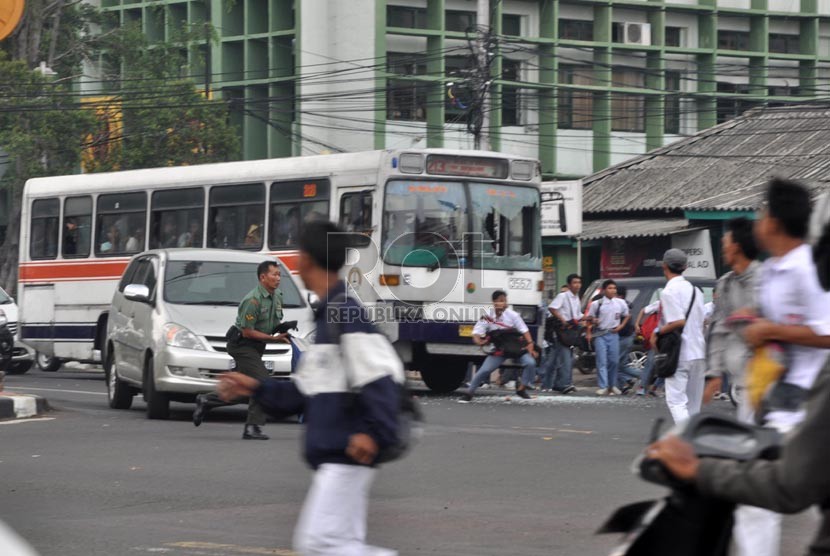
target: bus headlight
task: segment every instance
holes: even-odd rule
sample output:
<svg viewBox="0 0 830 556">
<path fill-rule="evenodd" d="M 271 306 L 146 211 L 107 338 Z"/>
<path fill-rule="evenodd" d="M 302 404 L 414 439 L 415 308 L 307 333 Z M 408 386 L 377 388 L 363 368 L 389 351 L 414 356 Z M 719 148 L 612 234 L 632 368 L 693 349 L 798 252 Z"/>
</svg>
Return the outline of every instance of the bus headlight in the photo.
<svg viewBox="0 0 830 556">
<path fill-rule="evenodd" d="M 163 326 L 163 331 L 166 345 L 174 347 L 197 350 L 206 350 L 204 345 L 195 334 L 188 329 L 176 323 L 168 323 Z"/>
</svg>

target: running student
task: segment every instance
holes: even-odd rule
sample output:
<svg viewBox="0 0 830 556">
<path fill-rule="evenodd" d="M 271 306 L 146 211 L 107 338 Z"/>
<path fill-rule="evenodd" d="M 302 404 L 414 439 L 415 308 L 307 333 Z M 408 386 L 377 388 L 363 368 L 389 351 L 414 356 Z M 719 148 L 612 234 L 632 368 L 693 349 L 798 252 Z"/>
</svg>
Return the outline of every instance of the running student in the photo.
<svg viewBox="0 0 830 556">
<path fill-rule="evenodd" d="M 394 556 L 398 552 L 366 545 L 369 491 L 377 471 L 375 461 L 379 451 L 396 443 L 401 387 L 405 380 L 403 366 L 390 342 L 376 330 L 362 304 L 346 295 L 347 285 L 337 277 L 344 263 L 348 244 L 346 234 L 332 222 L 316 221 L 307 224 L 299 236 L 298 270 L 303 282 L 323 300 L 317 312 L 315 344 L 303 354 L 292 381 L 260 380 L 238 373 L 227 373 L 221 376 L 219 392 L 226 400 L 249 395 L 259 402 L 269 414 L 279 417 L 303 413 L 306 425 L 305 458 L 315 473 L 294 533 L 294 549 L 303 556 Z"/>
<path fill-rule="evenodd" d="M 508 308 L 507 293 L 501 290 L 497 290 L 492 294 L 493 308 L 489 314 L 478 321 L 473 330 L 473 341 L 476 345 L 483 346 L 490 342 L 488 335 L 496 330 L 513 331 L 523 336 L 526 348 L 524 352 L 518 359 L 523 366 L 521 379 L 517 384 L 517 395 L 522 398 L 527 399 L 531 398 L 526 389 L 533 383 L 536 372 L 536 359 L 538 355 L 534 347 L 533 341 L 528 328 L 519 314 Z M 468 391 L 463 394 L 459 403 L 469 403 L 472 399 L 475 391 L 508 357 L 498 351 L 487 357 L 473 378 Z"/>
</svg>

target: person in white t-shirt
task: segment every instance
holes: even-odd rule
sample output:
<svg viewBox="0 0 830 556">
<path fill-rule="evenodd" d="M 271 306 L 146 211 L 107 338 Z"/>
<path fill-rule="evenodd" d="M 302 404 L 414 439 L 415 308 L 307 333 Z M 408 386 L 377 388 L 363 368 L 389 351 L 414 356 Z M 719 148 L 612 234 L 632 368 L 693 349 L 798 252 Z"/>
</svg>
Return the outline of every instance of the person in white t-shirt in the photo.
<svg viewBox="0 0 830 556">
<path fill-rule="evenodd" d="M 617 297 L 617 283 L 613 280 L 606 280 L 602 283 L 603 297 L 592 303 L 589 311 L 590 323 L 587 330 L 587 337 L 589 344 L 593 338 L 596 356 L 598 377 L 598 386 L 597 395 L 619 395 L 622 391 L 616 386 L 619 360 L 619 333 L 631 317 L 628 305 L 625 301 Z"/>
<path fill-rule="evenodd" d="M 475 325 L 473 331 L 473 342 L 480 347 L 486 345 L 491 342 L 490 333 L 497 331 L 514 331 L 523 337 L 525 344 L 524 351 L 521 356 L 516 358 L 523 367 L 521 380 L 517 382 L 517 396 L 526 399 L 531 399 L 526 388 L 532 384 L 536 374 L 536 359 L 538 355 L 535 349 L 532 337 L 526 324 L 518 313 L 508 308 L 507 295 L 504 290 L 497 290 L 492 294 L 493 308 L 489 314 L 483 317 Z M 509 358 L 502 353 L 497 351 L 488 356 L 473 377 L 469 389 L 460 397 L 459 403 L 470 403 L 477 388 L 497 369 Z"/>
<path fill-rule="evenodd" d="M 573 366 L 571 346 L 565 344 L 561 341 L 557 341 L 552 355 L 545 363 L 543 387 L 565 394 L 570 394 L 576 391 L 573 382 L 572 368 Z M 576 274 L 570 274 L 567 278 L 567 285 L 564 290 L 555 297 L 548 307 L 549 313 L 561 322 L 562 328 L 578 328 L 582 318 L 579 292 L 582 286 L 582 277 Z"/>
<path fill-rule="evenodd" d="M 677 370 L 674 375 L 665 379 L 666 402 L 675 423 L 681 422 L 700 412 L 703 397 L 706 367 L 706 354 L 704 334 L 704 296 L 701 290 L 686 280 L 682 275 L 687 266 L 687 255 L 679 249 L 669 249 L 663 256 L 663 272 L 668 282 L 660 295 L 661 309 L 661 321 L 652 338 L 652 345 L 657 345 L 657 336 L 668 334 L 676 330 L 682 330 L 680 351 Z"/>
<path fill-rule="evenodd" d="M 757 421 L 787 433 L 803 420 L 807 391 L 812 387 L 830 352 L 825 348 L 830 342 L 830 294 L 824 290 L 819 282 L 811 248 L 806 242 L 811 211 L 810 192 L 798 183 L 777 179 L 771 181 L 767 194 L 767 206 L 755 224 L 755 237 L 761 247 L 772 256 L 761 265 L 758 278 L 757 301 L 761 319 L 744 329 L 744 337 L 751 346 L 759 346 L 769 342 L 779 342 L 784 348 L 787 370 L 774 389 L 767 394 L 768 408 Z M 734 541 L 737 556 L 778 556 L 780 549 L 781 515 L 765 509 L 741 505 L 735 513 Z"/>
</svg>

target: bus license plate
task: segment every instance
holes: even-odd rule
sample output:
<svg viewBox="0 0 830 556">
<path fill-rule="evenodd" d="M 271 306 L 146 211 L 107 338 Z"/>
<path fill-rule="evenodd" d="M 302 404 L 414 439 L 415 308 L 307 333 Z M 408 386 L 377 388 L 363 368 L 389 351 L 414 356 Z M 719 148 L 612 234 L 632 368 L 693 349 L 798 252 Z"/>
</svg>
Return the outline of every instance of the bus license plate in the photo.
<svg viewBox="0 0 830 556">
<path fill-rule="evenodd" d="M 473 333 L 473 325 L 459 325 L 458 335 L 461 337 L 472 337 Z"/>
</svg>

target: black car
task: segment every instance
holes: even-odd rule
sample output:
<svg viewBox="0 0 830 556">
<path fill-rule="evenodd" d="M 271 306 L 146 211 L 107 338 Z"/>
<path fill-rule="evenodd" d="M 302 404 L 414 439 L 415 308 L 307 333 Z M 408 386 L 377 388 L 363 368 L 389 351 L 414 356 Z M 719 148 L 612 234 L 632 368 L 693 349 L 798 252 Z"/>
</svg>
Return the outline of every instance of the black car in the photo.
<svg viewBox="0 0 830 556">
<path fill-rule="evenodd" d="M 642 309 L 660 298 L 659 294 L 665 286 L 667 280 L 663 277 L 635 277 L 615 279 L 619 289 L 625 287 L 626 293 L 626 301 L 631 305 L 631 317 L 634 321 Z M 576 349 L 575 365 L 582 373 L 591 373 L 595 368 L 595 360 L 592 353 Z M 712 302 L 714 289 L 717 281 L 716 279 L 692 277 L 687 279 L 704 292 L 704 303 Z M 606 279 L 599 279 L 592 282 L 585 291 L 582 297 L 582 309 L 584 314 L 591 299 L 598 294 L 602 283 Z M 642 352 L 643 348 L 641 339 L 637 338 L 632 348 L 632 352 Z"/>
</svg>

